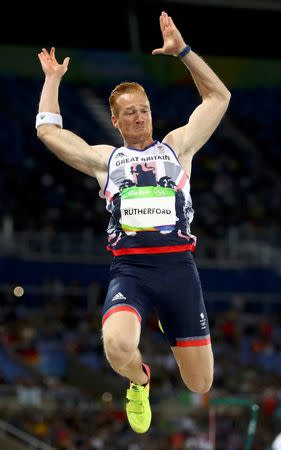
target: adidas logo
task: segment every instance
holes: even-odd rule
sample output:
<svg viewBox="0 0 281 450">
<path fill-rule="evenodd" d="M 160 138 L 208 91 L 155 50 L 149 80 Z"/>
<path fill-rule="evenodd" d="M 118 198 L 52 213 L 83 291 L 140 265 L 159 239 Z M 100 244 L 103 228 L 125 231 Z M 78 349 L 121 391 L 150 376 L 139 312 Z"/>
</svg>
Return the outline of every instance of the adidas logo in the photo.
<svg viewBox="0 0 281 450">
<path fill-rule="evenodd" d="M 111 301 L 122 300 L 126 300 L 126 297 L 120 292 L 118 292 L 112 299 Z"/>
<path fill-rule="evenodd" d="M 126 155 L 124 153 L 120 152 L 116 154 L 115 157 L 116 158 L 121 157 L 125 157 Z"/>
</svg>

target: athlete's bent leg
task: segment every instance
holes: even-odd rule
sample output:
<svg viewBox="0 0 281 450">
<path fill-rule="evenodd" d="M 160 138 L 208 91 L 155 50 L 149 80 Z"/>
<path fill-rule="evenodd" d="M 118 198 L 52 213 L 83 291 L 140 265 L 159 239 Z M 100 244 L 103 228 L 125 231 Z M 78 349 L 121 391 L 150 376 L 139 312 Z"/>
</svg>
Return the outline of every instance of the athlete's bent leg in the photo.
<svg viewBox="0 0 281 450">
<path fill-rule="evenodd" d="M 113 313 L 105 320 L 102 330 L 105 354 L 107 359 L 114 371 L 134 382 L 134 383 L 142 385 L 148 382 L 148 377 L 142 367 L 142 358 L 138 347 L 140 339 L 141 327 L 137 315 L 129 311 L 121 311 Z"/>
<path fill-rule="evenodd" d="M 185 384 L 191 391 L 199 393 L 205 393 L 209 391 L 212 385 L 213 379 L 213 368 L 214 364 L 213 355 L 211 344 L 208 344 L 203 346 L 185 347 L 171 347 L 179 368 L 182 379 Z"/>
<path fill-rule="evenodd" d="M 127 401 L 126 406 L 127 417 L 130 425 L 135 432 L 140 433 L 144 433 L 149 429 L 151 421 L 151 412 L 149 400 L 149 386 L 150 370 L 148 366 L 143 365 L 141 355 L 138 348 L 140 338 L 141 328 L 139 318 L 135 313 L 127 311 L 118 311 L 108 316 L 103 323 L 103 336 L 105 353 L 108 360 L 113 369 L 121 375 L 127 377 L 130 381 L 130 386 L 127 390 L 126 397 Z"/>
</svg>

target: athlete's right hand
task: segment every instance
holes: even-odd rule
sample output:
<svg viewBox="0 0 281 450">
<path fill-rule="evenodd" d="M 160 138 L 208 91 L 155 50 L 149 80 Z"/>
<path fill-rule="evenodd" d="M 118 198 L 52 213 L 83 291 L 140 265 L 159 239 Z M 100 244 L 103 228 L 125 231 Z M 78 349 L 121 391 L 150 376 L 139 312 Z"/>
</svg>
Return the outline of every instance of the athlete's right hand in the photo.
<svg viewBox="0 0 281 450">
<path fill-rule="evenodd" d="M 59 64 L 56 59 L 55 54 L 55 49 L 56 48 L 52 47 L 49 53 L 44 47 L 42 50 L 38 55 L 42 68 L 42 69 L 46 76 L 54 76 L 60 79 L 65 74 L 68 69 L 68 65 L 70 60 L 69 56 L 65 58 L 62 64 Z"/>
</svg>

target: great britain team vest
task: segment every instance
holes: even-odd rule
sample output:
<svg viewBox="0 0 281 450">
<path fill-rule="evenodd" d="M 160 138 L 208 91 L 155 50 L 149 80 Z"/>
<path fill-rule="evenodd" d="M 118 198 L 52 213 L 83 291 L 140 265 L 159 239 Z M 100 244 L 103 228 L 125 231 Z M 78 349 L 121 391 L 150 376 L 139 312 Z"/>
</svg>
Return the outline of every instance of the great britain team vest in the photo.
<svg viewBox="0 0 281 450">
<path fill-rule="evenodd" d="M 190 225 L 193 219 L 192 201 L 190 195 L 190 183 L 187 175 L 182 168 L 173 149 L 166 144 L 157 141 L 142 150 L 124 147 L 115 148 L 110 157 L 108 167 L 108 177 L 104 192 L 107 210 L 112 214 L 107 228 L 108 242 L 107 248 L 115 256 L 131 254 L 145 254 L 178 252 L 195 249 L 196 239 L 190 232 Z"/>
</svg>

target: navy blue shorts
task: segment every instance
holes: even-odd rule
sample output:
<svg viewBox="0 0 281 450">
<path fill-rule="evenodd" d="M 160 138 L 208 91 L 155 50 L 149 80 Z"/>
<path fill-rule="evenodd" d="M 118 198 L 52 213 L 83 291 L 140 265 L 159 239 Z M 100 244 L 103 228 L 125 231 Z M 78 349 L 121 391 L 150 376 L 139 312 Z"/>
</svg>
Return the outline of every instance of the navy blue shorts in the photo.
<svg viewBox="0 0 281 450">
<path fill-rule="evenodd" d="M 191 251 L 177 253 L 142 255 L 130 255 L 114 257 L 110 270 L 111 276 L 103 310 L 103 323 L 112 314 L 119 311 L 132 311 L 137 317 L 143 326 L 149 312 L 154 309 L 160 321 L 165 334 L 169 341 L 171 346 L 188 347 L 206 345 L 210 343 L 210 334 L 207 315 L 204 303 L 199 275 Z"/>
</svg>

